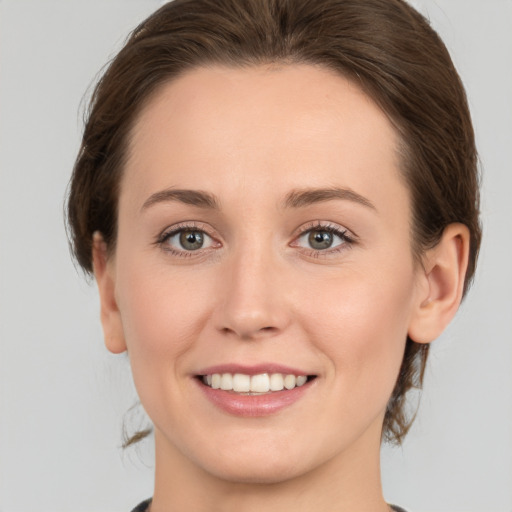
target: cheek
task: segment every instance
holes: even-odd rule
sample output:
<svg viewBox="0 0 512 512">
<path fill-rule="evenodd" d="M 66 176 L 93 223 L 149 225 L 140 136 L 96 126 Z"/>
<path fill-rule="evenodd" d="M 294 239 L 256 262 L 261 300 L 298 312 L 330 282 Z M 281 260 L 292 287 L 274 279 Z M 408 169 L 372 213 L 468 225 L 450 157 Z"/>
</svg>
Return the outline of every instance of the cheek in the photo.
<svg viewBox="0 0 512 512">
<path fill-rule="evenodd" d="M 413 273 L 402 271 L 384 273 L 349 273 L 342 278 L 332 280 L 323 292 L 315 295 L 315 301 L 311 303 L 307 313 L 309 336 L 313 339 L 319 349 L 329 361 L 334 384 L 338 389 L 339 396 L 353 401 L 354 405 L 371 402 L 384 407 L 393 389 L 402 362 L 414 292 Z"/>
<path fill-rule="evenodd" d="M 179 277 L 179 271 L 171 271 L 161 265 L 145 265 L 132 261 L 120 266 L 118 276 L 118 287 L 119 306 L 134 383 L 141 402 L 155 425 L 166 424 L 168 411 L 179 410 L 185 415 L 184 411 L 175 405 L 180 403 L 188 379 L 183 377 L 187 356 L 194 347 L 209 317 L 207 300 L 209 295 L 208 290 L 189 280 Z"/>
<path fill-rule="evenodd" d="M 116 292 L 126 341 L 134 375 L 146 373 L 145 378 L 155 379 L 160 375 L 155 371 L 147 371 L 147 368 L 160 368 L 166 365 L 166 371 L 176 372 L 180 361 L 180 356 L 193 346 L 209 317 L 211 291 L 207 288 L 208 281 L 197 276 L 193 279 L 187 279 L 186 273 L 179 269 L 173 269 L 161 263 L 153 265 L 143 261 L 138 261 L 134 258 L 119 265 L 117 279 L 118 285 Z"/>
</svg>

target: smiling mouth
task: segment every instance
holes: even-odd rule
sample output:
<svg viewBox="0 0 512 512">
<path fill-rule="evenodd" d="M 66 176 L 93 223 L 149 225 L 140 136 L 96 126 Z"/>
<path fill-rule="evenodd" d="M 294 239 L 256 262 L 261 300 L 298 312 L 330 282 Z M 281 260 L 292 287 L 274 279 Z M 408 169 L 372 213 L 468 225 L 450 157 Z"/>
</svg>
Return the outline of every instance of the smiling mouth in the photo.
<svg viewBox="0 0 512 512">
<path fill-rule="evenodd" d="M 212 373 L 214 374 L 200 375 L 198 377 L 202 383 L 210 388 L 245 395 L 256 395 L 269 394 L 275 392 L 291 390 L 297 387 L 300 387 L 316 377 L 315 375 L 298 375 L 278 373 L 263 373 L 252 375 L 237 373 Z"/>
</svg>

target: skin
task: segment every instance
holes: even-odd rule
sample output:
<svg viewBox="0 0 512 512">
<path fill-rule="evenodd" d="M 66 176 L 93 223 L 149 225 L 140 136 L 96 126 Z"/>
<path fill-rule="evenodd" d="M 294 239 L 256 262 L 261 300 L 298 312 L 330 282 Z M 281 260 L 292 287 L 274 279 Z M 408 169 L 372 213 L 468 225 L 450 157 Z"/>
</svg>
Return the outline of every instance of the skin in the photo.
<svg viewBox="0 0 512 512">
<path fill-rule="evenodd" d="M 467 259 L 468 233 L 464 225 L 449 225 L 439 245 L 423 255 L 421 266 L 411 252 L 410 198 L 400 174 L 396 132 L 385 114 L 354 84 L 328 70 L 307 65 L 237 69 L 218 67 L 194 69 L 162 87 L 148 103 L 134 126 L 128 159 L 121 185 L 116 253 L 109 258 L 100 234 L 95 234 L 93 254 L 107 348 L 116 353 L 128 351 L 140 400 L 155 425 L 156 473 L 152 512 L 171 510 L 218 511 L 306 510 L 375 512 L 388 510 L 381 491 L 379 457 L 383 417 L 400 368 L 407 335 L 420 342 L 429 342 L 440 334 L 459 306 Z M 237 417 L 220 410 L 204 397 L 195 379 L 201 368 L 223 363 L 257 364 L 265 361 L 304 369 L 318 377 L 299 401 L 273 415 L 253 418 Z M 176 237 L 162 241 L 162 233 L 192 222 L 192 228 L 208 234 L 204 248 L 187 252 Z M 284 200 L 293 191 L 335 188 L 355 193 L 306 204 L 290 206 Z M 190 204 L 157 194 L 170 189 L 200 190 L 216 196 L 218 209 Z M 314 251 L 308 242 L 308 233 L 320 223 L 346 232 L 351 241 L 334 236 L 332 248 Z"/>
</svg>

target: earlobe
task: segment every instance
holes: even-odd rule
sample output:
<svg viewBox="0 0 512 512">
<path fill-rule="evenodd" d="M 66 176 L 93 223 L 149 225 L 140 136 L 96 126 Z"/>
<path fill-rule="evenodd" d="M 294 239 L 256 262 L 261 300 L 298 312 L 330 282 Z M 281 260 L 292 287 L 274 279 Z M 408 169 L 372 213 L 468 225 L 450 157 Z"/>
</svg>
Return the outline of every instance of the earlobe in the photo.
<svg viewBox="0 0 512 512">
<path fill-rule="evenodd" d="M 118 308 L 115 296 L 115 281 L 112 266 L 109 262 L 108 257 L 107 246 L 100 232 L 95 232 L 93 235 L 92 252 L 94 276 L 97 284 L 100 298 L 100 313 L 106 346 L 109 351 L 113 353 L 121 353 L 127 350 L 125 341 L 120 312 Z"/>
<path fill-rule="evenodd" d="M 453 223 L 446 227 L 438 244 L 427 252 L 424 258 L 424 273 L 420 276 L 422 281 L 417 302 L 409 328 L 408 334 L 411 339 L 419 343 L 428 343 L 439 337 L 456 313 L 462 299 L 465 278 L 468 262 L 470 237 L 468 228 L 464 225 L 459 223 Z"/>
</svg>

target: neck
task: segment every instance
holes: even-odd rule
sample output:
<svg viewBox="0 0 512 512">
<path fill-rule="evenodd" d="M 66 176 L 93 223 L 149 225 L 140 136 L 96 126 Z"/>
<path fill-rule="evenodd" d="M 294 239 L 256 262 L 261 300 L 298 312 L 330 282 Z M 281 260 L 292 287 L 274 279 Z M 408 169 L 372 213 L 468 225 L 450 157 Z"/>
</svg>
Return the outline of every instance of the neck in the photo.
<svg viewBox="0 0 512 512">
<path fill-rule="evenodd" d="M 389 508 L 383 499 L 380 476 L 380 424 L 371 428 L 345 452 L 335 455 L 325 463 L 303 474 L 282 481 L 264 482 L 249 482 L 231 481 L 206 471 L 179 452 L 166 440 L 162 433 L 155 429 L 156 456 L 155 489 L 151 512 L 169 512 L 187 510 L 198 512 L 276 512 L 280 511 L 307 512 L 316 509 L 325 512 L 389 512 Z"/>
</svg>

